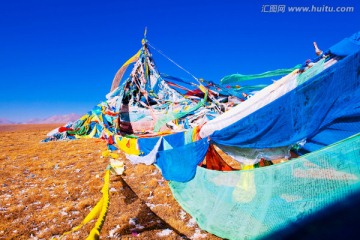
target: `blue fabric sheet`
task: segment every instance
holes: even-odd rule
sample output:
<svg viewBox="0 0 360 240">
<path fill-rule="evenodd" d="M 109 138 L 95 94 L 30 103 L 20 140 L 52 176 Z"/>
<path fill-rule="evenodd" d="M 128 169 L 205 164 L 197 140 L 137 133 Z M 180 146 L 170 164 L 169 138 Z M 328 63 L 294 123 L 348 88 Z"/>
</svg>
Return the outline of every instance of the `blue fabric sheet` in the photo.
<svg viewBox="0 0 360 240">
<path fill-rule="evenodd" d="M 329 49 L 331 53 L 336 55 L 339 56 L 346 56 L 351 55 L 351 54 L 360 50 L 360 32 L 354 33 L 351 37 L 343 39 L 343 40 L 333 46 Z"/>
<path fill-rule="evenodd" d="M 210 136 L 213 141 L 222 145 L 255 148 L 267 148 L 285 146 L 291 145 L 301 140 L 306 139 L 308 143 L 303 147 L 309 151 L 313 151 L 359 132 L 360 132 L 360 52 L 356 52 L 340 61 L 278 99 L 246 117 L 231 125 L 223 129 L 216 131 Z"/>
<path fill-rule="evenodd" d="M 140 156 L 144 156 L 150 153 L 153 149 L 158 141 L 160 137 L 154 137 L 150 138 L 138 138 L 138 141 L 139 149 L 141 149 L 141 153 Z M 184 137 L 185 132 L 180 132 L 178 133 L 170 134 L 162 137 L 164 138 L 172 147 L 173 148 L 181 146 L 185 144 L 185 135 Z M 164 150 L 163 141 L 160 146 L 159 150 Z"/>
<path fill-rule="evenodd" d="M 165 139 L 171 146 L 173 148 L 179 147 L 184 145 L 185 141 L 184 134 L 184 132 L 178 132 L 180 133 L 175 133 L 164 136 L 163 139 Z M 161 146 L 160 150 L 162 150 L 165 148 L 161 148 L 164 146 Z"/>
<path fill-rule="evenodd" d="M 163 176 L 166 180 L 170 180 L 180 182 L 185 182 L 189 181 L 195 177 L 197 165 L 204 159 L 209 145 L 208 139 L 206 138 L 201 140 L 194 142 L 176 148 L 158 152 L 157 155 L 156 165 L 160 168 Z"/>
<path fill-rule="evenodd" d="M 149 154 L 153 149 L 158 141 L 160 137 L 154 137 L 152 138 L 138 138 L 138 144 L 139 148 L 141 151 L 140 156 L 144 156 Z"/>
</svg>

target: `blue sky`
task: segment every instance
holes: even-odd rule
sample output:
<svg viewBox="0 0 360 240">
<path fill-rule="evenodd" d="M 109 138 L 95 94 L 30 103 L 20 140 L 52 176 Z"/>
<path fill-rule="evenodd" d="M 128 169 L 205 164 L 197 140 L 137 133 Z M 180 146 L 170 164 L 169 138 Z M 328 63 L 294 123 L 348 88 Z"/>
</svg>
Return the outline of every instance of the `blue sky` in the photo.
<svg viewBox="0 0 360 240">
<path fill-rule="evenodd" d="M 145 27 L 149 28 L 147 36 L 150 43 L 197 77 L 217 82 L 225 75 L 236 73 L 251 74 L 279 68 L 291 67 L 315 56 L 311 42 L 317 41 L 320 47 L 326 49 L 340 40 L 360 30 L 360 5 L 356 0 L 329 1 L 308 1 L 260 0 L 244 2 L 233 0 L 221 0 L 148 1 L 138 0 L 77 1 L 59 0 L 45 1 L 3 0 L 0 9 L 0 73 L 1 86 L 0 97 L 0 118 L 5 118 L 17 122 L 37 117 L 42 118 L 58 114 L 76 113 L 83 114 L 104 99 L 110 88 L 113 77 L 119 67 L 141 47 L 141 41 Z M 298 12 L 289 12 L 288 6 L 305 7 L 320 6 L 336 7 L 354 7 L 354 12 L 337 13 L 323 12 L 310 13 Z M 153 51 L 160 72 L 176 75 L 183 74 L 177 68 Z M 285 12 L 269 12 L 271 6 L 285 5 Z M 190 78 L 187 74 L 181 77 Z"/>
</svg>

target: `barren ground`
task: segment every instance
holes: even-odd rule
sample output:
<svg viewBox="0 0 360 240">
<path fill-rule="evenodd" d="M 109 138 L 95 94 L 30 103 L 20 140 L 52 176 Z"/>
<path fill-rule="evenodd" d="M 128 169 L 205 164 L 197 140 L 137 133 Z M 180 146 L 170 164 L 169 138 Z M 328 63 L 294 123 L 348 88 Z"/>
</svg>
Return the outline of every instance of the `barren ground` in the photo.
<svg viewBox="0 0 360 240">
<path fill-rule="evenodd" d="M 106 150 L 106 143 L 97 139 L 84 139 L 72 141 L 61 142 L 39 143 L 46 137 L 46 133 L 62 124 L 51 125 L 0 125 L 0 239 L 48 239 L 59 236 L 81 222 L 102 196 L 100 191 L 103 185 L 103 176 L 110 159 L 101 157 L 102 151 Z M 123 176 L 110 176 L 110 205 L 104 225 L 101 232 L 101 239 L 220 239 L 212 235 L 200 230 L 191 216 L 185 213 L 173 197 L 167 184 L 155 166 L 133 165 L 120 153 L 120 160 L 124 160 L 126 169 Z M 96 218 L 78 231 L 64 237 L 64 239 L 85 239 L 95 222 Z"/>
</svg>

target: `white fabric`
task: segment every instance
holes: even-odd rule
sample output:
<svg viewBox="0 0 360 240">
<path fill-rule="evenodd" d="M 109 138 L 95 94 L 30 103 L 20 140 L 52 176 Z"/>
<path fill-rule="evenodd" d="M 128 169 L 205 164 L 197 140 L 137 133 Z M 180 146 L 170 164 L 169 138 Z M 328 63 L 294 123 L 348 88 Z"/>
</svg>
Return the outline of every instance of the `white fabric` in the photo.
<svg viewBox="0 0 360 240">
<path fill-rule="evenodd" d="M 122 175 L 125 169 L 124 164 L 124 162 L 112 159 L 110 159 L 111 171 L 116 175 Z"/>
<path fill-rule="evenodd" d="M 47 134 L 48 137 L 50 137 L 60 132 L 58 131 L 59 129 L 59 128 L 56 128 L 52 130 L 48 133 Z"/>
<path fill-rule="evenodd" d="M 274 160 L 284 158 L 289 158 L 290 156 L 290 152 L 288 147 L 270 148 L 262 149 L 240 148 L 236 147 L 228 146 L 217 145 L 222 151 L 235 160 L 245 165 L 253 165 L 257 163 L 263 158 L 267 160 Z"/>
</svg>

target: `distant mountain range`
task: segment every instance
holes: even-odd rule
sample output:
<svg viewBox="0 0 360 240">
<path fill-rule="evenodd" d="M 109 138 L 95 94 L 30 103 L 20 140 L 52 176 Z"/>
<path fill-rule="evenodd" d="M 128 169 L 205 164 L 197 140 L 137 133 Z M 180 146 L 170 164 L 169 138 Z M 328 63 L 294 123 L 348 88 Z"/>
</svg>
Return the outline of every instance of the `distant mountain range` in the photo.
<svg viewBox="0 0 360 240">
<path fill-rule="evenodd" d="M 15 124 L 41 124 L 60 123 L 64 123 L 71 122 L 75 121 L 81 117 L 81 115 L 73 113 L 69 114 L 63 115 L 55 115 L 47 118 L 39 119 L 41 118 L 36 118 L 32 119 L 22 122 L 14 122 L 4 118 L 0 118 L 0 125 Z"/>
<path fill-rule="evenodd" d="M 4 118 L 0 118 L 0 125 L 13 124 L 15 123 L 11 121 Z"/>
</svg>

